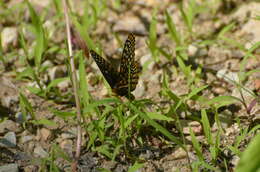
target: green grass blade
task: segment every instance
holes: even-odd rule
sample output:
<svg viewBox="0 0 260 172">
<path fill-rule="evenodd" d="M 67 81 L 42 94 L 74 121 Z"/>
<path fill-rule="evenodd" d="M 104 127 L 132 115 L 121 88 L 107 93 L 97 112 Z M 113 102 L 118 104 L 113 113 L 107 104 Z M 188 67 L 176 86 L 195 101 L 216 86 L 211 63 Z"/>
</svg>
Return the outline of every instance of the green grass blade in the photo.
<svg viewBox="0 0 260 172">
<path fill-rule="evenodd" d="M 33 26 L 35 31 L 36 37 L 36 44 L 34 50 L 35 59 L 35 63 L 37 68 L 40 69 L 42 57 L 42 55 L 44 51 L 46 44 L 46 40 L 44 32 L 44 29 L 41 21 L 39 17 L 34 9 L 28 1 L 26 1 L 27 5 L 29 9 L 30 14 Z"/>
<path fill-rule="evenodd" d="M 242 154 L 239 162 L 237 167 L 236 168 L 236 172 L 245 172 L 243 171 L 251 172 L 255 172 L 260 171 L 260 148 L 259 150 L 260 144 L 260 133 L 258 133 L 255 137 L 250 143 L 246 149 Z"/>
<path fill-rule="evenodd" d="M 176 26 L 172 19 L 167 10 L 166 11 L 165 13 L 166 17 L 166 23 L 168 27 L 170 34 L 170 35 L 172 39 L 172 40 L 176 42 L 177 46 L 180 46 L 181 44 L 181 39 L 177 31 Z"/>
<path fill-rule="evenodd" d="M 56 86 L 60 83 L 64 81 L 69 80 L 69 77 L 65 77 L 61 78 L 58 78 L 51 81 L 48 85 L 46 89 L 45 88 L 46 93 L 50 91 L 50 89 Z"/>
<path fill-rule="evenodd" d="M 159 124 L 153 120 L 148 117 L 144 112 L 142 112 L 136 108 L 133 104 L 130 104 L 130 108 L 142 118 L 148 122 L 148 124 L 149 124 L 159 131 L 164 135 L 170 139 L 172 141 L 178 145 L 185 150 L 186 150 L 185 146 L 183 144 L 178 138 L 174 136 Z"/>
<path fill-rule="evenodd" d="M 210 145 L 214 144 L 213 143 L 211 132 L 210 124 L 208 119 L 207 114 L 205 109 L 204 108 L 201 112 L 201 121 L 203 126 L 203 130 L 207 140 Z"/>
<path fill-rule="evenodd" d="M 128 172 L 135 172 L 140 171 L 138 169 L 142 168 L 144 165 L 144 163 L 141 163 L 135 162 L 133 166 L 129 167 Z"/>
<path fill-rule="evenodd" d="M 190 127 L 189 131 L 190 129 L 191 140 L 194 148 L 197 155 L 201 162 L 202 161 L 204 160 L 202 152 L 202 149 L 196 137 L 195 136 L 195 135 Z"/>
<path fill-rule="evenodd" d="M 86 107 L 88 103 L 89 105 L 90 99 L 90 95 L 88 91 L 88 87 L 86 79 L 86 74 L 84 62 L 83 58 L 83 54 L 81 53 L 79 57 L 79 83 L 80 81 L 79 86 L 79 92 L 81 96 L 82 100 L 81 102 L 85 105 L 83 106 Z"/>
<path fill-rule="evenodd" d="M 27 114 L 28 111 L 31 115 L 32 119 L 36 120 L 36 118 L 35 114 L 33 110 L 33 108 L 31 104 L 25 96 L 20 92 L 19 98 L 20 102 L 20 105 L 22 110 L 24 114 Z"/>
</svg>

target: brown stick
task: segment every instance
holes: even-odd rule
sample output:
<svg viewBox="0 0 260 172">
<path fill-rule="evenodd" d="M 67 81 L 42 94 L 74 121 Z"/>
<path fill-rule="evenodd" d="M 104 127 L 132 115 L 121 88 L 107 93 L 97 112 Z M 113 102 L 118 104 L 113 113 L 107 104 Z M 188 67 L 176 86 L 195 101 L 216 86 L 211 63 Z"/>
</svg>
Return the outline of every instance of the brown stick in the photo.
<svg viewBox="0 0 260 172">
<path fill-rule="evenodd" d="M 66 0 L 63 0 L 64 13 L 65 17 L 66 25 L 67 36 L 67 40 L 69 52 L 70 63 L 72 75 L 72 81 L 73 91 L 75 99 L 77 112 L 77 141 L 76 148 L 75 161 L 72 163 L 71 168 L 73 172 L 76 172 L 77 170 L 77 162 L 80 156 L 81 142 L 82 138 L 81 137 L 81 127 L 80 122 L 81 124 L 81 117 L 80 102 L 78 92 L 78 87 L 79 89 L 77 80 L 78 81 L 77 77 L 74 63 L 72 47 L 71 40 L 71 35 L 70 24 L 67 7 Z"/>
</svg>

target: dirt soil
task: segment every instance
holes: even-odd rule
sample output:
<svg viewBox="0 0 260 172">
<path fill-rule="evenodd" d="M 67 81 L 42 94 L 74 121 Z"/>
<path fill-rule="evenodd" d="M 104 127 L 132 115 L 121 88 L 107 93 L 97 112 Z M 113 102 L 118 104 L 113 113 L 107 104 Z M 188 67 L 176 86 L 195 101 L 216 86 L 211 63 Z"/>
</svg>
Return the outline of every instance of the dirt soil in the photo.
<svg viewBox="0 0 260 172">
<path fill-rule="evenodd" d="M 29 53 L 34 50 L 35 36 L 25 24 L 31 22 L 28 7 L 18 5 L 24 2 L 17 0 L 3 1 L 5 7 L 10 9 L 17 8 L 17 12 L 9 15 L 1 14 L 5 17 L 0 22 L 0 27 L 4 60 L 0 62 L 1 77 L 0 82 L 0 114 L 2 122 L 0 124 L 0 168 L 8 169 L 7 164 L 20 171 L 39 171 L 44 163 L 43 159 L 51 156 L 51 148 L 55 143 L 71 157 L 75 154 L 76 132 L 76 120 L 68 122 L 54 114 L 52 109 L 63 111 L 70 111 L 75 108 L 71 84 L 69 80 L 59 83 L 56 88 L 64 94 L 71 93 L 64 100 L 46 99 L 29 91 L 26 87 L 37 85 L 36 81 L 32 81 L 29 77 L 25 80 L 19 73 L 29 66 L 24 63 L 25 53 L 20 43 L 21 37 L 19 32 L 23 31 Z M 260 86 L 260 72 L 254 72 L 241 84 L 245 89 L 240 92 L 236 83 L 246 52 L 256 43 L 260 40 L 260 20 L 256 19 L 260 9 L 260 3 L 254 1 L 229 0 L 220 1 L 213 6 L 204 7 L 203 1 L 196 1 L 202 9 L 194 18 L 192 29 L 195 36 L 187 39 L 187 52 L 189 59 L 188 63 L 191 67 L 192 76 L 201 75 L 196 87 L 208 85 L 208 87 L 202 94 L 208 98 L 227 95 L 241 99 L 244 103 L 234 103 L 219 110 L 219 119 L 224 132 L 221 136 L 220 147 L 224 148 L 235 143 L 243 127 L 252 128 L 260 123 L 260 107 L 256 97 L 245 90 L 259 94 Z M 175 54 L 176 44 L 172 39 L 166 23 L 165 14 L 166 9 L 175 23 L 179 33 L 183 38 L 188 37 L 188 31 L 178 6 L 179 0 L 129 0 L 126 4 L 123 0 L 119 9 L 115 8 L 113 3 L 107 1 L 106 11 L 99 17 L 95 27 L 91 27 L 90 35 L 93 42 L 99 43 L 105 57 L 115 65 L 118 63 L 124 41 L 127 37 L 127 33 L 133 33 L 136 39 L 135 56 L 143 68 L 139 80 L 137 87 L 133 93 L 136 99 L 149 99 L 155 102 L 162 108 L 167 108 L 170 104 L 162 95 L 163 77 L 165 73 L 169 80 L 169 88 L 178 96 L 188 94 L 190 90 L 187 79 L 179 67 Z M 187 142 L 188 154 L 179 147 L 173 146 L 164 138 L 146 134 L 150 133 L 157 133 L 153 128 L 148 127 L 144 137 L 145 146 L 137 147 L 129 152 L 140 158 L 145 165 L 138 171 L 190 171 L 189 163 L 199 160 L 191 144 Z M 43 85 L 55 79 L 68 76 L 66 65 L 66 51 L 55 53 L 55 48 L 66 48 L 66 36 L 65 25 L 59 26 L 61 19 L 53 18 L 56 12 L 54 6 L 50 0 L 44 1 L 31 1 L 33 6 L 39 15 L 44 13 L 44 27 L 48 30 L 49 38 L 48 46 L 53 48 L 46 52 L 41 65 L 46 66 L 47 70 L 40 75 Z M 97 171 L 101 168 L 119 172 L 126 170 L 135 163 L 124 154 L 120 154 L 114 162 L 100 153 L 86 149 L 88 138 L 88 133 L 84 130 L 82 152 L 78 167 L 80 171 Z M 93 59 L 89 58 L 86 62 L 86 69 L 90 93 L 93 99 L 98 100 L 112 96 L 101 80 L 101 74 Z M 210 165 L 211 161 L 209 148 L 206 144 L 202 126 L 199 122 L 185 118 L 185 114 L 181 115 L 182 130 L 187 140 L 191 140 L 189 133 L 189 127 L 193 130 L 198 140 L 202 143 L 203 155 Z M 157 29 L 156 33 L 158 46 L 173 57 L 169 60 L 159 52 L 157 56 L 159 63 L 154 60 L 147 43 L 149 39 L 149 29 L 151 24 L 154 8 L 157 8 Z M 20 92 L 27 98 L 31 105 L 37 120 L 47 119 L 56 123 L 54 125 L 36 125 L 24 122 L 32 118 L 28 115 L 24 116 Z M 224 171 L 226 162 L 229 171 L 233 171 L 239 160 L 238 156 L 226 148 L 216 167 L 220 171 Z M 259 48 L 251 52 L 255 56 L 247 59 L 244 70 L 260 69 L 260 53 Z M 188 100 L 188 104 L 192 114 L 199 113 L 203 106 L 196 101 Z M 81 1 L 75 1 L 71 7 L 79 16 L 83 16 L 84 8 Z M 56 161 L 61 171 L 70 171 L 70 163 L 59 157 Z M 253 136 L 249 136 L 240 143 L 239 150 L 244 151 Z M 233 22 L 233 27 L 221 37 L 220 31 Z M 219 128 L 213 119 L 210 132 L 215 133 Z M 177 130 L 171 128 L 172 133 L 178 135 Z M 74 46 L 74 52 L 79 52 L 78 48 Z M 151 105 L 150 110 L 157 109 Z M 196 71 L 199 67 L 201 72 Z"/>
</svg>

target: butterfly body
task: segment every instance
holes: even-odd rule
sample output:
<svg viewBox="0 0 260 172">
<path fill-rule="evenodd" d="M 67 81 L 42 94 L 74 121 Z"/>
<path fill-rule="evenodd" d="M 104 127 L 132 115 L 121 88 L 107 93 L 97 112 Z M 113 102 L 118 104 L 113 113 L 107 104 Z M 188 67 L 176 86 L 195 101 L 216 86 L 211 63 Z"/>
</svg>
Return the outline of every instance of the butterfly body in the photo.
<svg viewBox="0 0 260 172">
<path fill-rule="evenodd" d="M 120 67 L 119 71 L 118 71 L 112 67 L 112 65 L 94 51 L 90 49 L 90 53 L 92 57 L 95 61 L 99 68 L 101 72 L 109 84 L 112 89 L 113 92 L 120 96 L 125 96 L 129 98 L 132 97 L 130 94 L 135 89 L 138 82 L 139 76 L 140 71 L 141 73 L 141 68 L 138 62 L 134 59 L 135 55 L 134 50 L 135 52 L 135 39 L 133 34 L 129 34 L 129 35 L 124 45 L 124 47 L 121 59 Z"/>
</svg>

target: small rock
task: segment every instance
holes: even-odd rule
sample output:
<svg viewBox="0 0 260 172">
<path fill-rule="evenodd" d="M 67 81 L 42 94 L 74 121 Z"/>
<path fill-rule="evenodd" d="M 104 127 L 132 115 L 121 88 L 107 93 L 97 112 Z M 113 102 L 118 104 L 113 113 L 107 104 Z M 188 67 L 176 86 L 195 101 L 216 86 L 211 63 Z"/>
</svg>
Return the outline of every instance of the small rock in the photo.
<svg viewBox="0 0 260 172">
<path fill-rule="evenodd" d="M 10 45 L 11 44 L 16 45 L 17 43 L 18 37 L 18 33 L 17 28 L 13 27 L 6 27 L 2 30 L 1 34 L 1 38 L 3 50 L 6 51 Z"/>
<path fill-rule="evenodd" d="M 51 62 L 53 61 L 47 60 L 46 60 L 40 65 L 43 67 L 49 68 L 53 66 L 55 65 Z"/>
<path fill-rule="evenodd" d="M 241 100 L 245 99 L 244 100 L 246 104 L 249 104 L 250 103 L 253 97 L 251 93 L 244 89 L 239 89 L 241 90 L 237 89 L 233 89 L 231 95 L 232 96 L 239 98 Z"/>
<path fill-rule="evenodd" d="M 40 130 L 41 136 L 41 138 L 44 140 L 42 141 L 47 141 L 51 134 L 51 131 L 45 128 L 43 128 Z"/>
<path fill-rule="evenodd" d="M 34 154 L 37 156 L 42 157 L 40 158 L 45 158 L 49 156 L 47 152 L 40 146 L 37 146 L 34 150 Z"/>
<path fill-rule="evenodd" d="M 113 32 L 136 32 L 141 34 L 145 34 L 147 33 L 146 29 L 144 25 L 137 17 L 133 16 L 126 15 L 122 17 L 120 18 L 122 19 L 118 19 L 113 28 Z"/>
<path fill-rule="evenodd" d="M 49 0 L 41 1 L 35 0 L 31 0 L 30 3 L 31 3 L 39 8 L 39 7 L 43 8 L 49 6 L 49 4 L 52 2 Z"/>
<path fill-rule="evenodd" d="M 145 91 L 145 88 L 144 83 L 141 79 L 138 83 L 138 84 L 136 88 L 133 92 L 133 94 L 136 96 L 134 97 L 140 98 L 144 95 Z"/>
<path fill-rule="evenodd" d="M 132 3 L 136 3 L 136 4 L 148 7 L 158 7 L 165 3 L 166 5 L 167 3 L 167 1 L 169 0 L 167 0 L 163 3 L 159 2 L 161 1 L 155 0 L 131 0 L 128 2 Z"/>
<path fill-rule="evenodd" d="M 255 54 L 258 55 L 260 54 L 260 48 L 258 48 L 255 50 Z"/>
<path fill-rule="evenodd" d="M 31 116 L 26 114 L 25 115 L 21 112 L 17 112 L 15 116 L 16 118 L 16 122 L 20 124 L 21 124 L 31 119 Z"/>
<path fill-rule="evenodd" d="M 215 87 L 217 88 L 213 88 L 213 92 L 214 92 L 220 95 L 224 94 L 226 91 L 226 89 L 222 87 Z"/>
<path fill-rule="evenodd" d="M 71 83 L 72 82 L 68 79 L 63 81 L 59 83 L 58 83 L 57 87 L 62 91 L 66 91 L 69 87 Z"/>
<path fill-rule="evenodd" d="M 38 167 L 35 165 L 30 165 L 26 166 L 23 168 L 24 172 L 33 172 L 38 170 Z"/>
<path fill-rule="evenodd" d="M 254 82 L 254 87 L 257 92 L 259 92 L 260 90 L 260 77 L 259 79 L 255 79 Z"/>
<path fill-rule="evenodd" d="M 102 163 L 102 168 L 111 170 L 115 168 L 116 166 L 116 162 L 112 161 L 106 161 Z"/>
<path fill-rule="evenodd" d="M 240 130 L 239 126 L 237 125 L 239 124 L 235 124 L 225 130 L 225 135 L 228 136 L 235 135 L 236 132 Z"/>
<path fill-rule="evenodd" d="M 221 79 L 223 79 L 228 82 L 232 84 L 234 84 L 234 82 L 237 83 L 239 82 L 239 78 L 237 73 L 235 72 L 228 72 L 227 69 L 222 69 L 217 72 L 217 77 Z"/>
<path fill-rule="evenodd" d="M 253 43 L 252 42 L 248 42 L 246 44 L 245 42 L 245 47 L 248 51 L 253 45 Z"/>
<path fill-rule="evenodd" d="M 240 159 L 238 155 L 237 157 L 236 155 L 232 157 L 231 163 L 235 168 L 237 166 Z"/>
<path fill-rule="evenodd" d="M 18 127 L 17 127 L 16 123 L 11 120 L 6 120 L 0 123 L 0 134 L 4 133 L 8 131 L 18 132 L 16 131 L 18 131 Z"/>
<path fill-rule="evenodd" d="M 0 94 L 0 101 L 1 105 L 2 105 L 7 108 L 14 109 L 12 108 L 17 107 L 18 102 L 19 98 L 19 93 L 16 86 L 10 80 L 5 77 L 0 77 L 0 89 L 1 87 Z"/>
<path fill-rule="evenodd" d="M 98 94 L 102 97 L 107 96 L 109 92 L 108 93 L 108 88 L 107 88 L 104 86 L 102 86 L 100 90 L 99 88 Z M 97 90 L 96 89 L 96 91 L 97 91 Z"/>
<path fill-rule="evenodd" d="M 60 66 L 54 66 L 54 67 L 50 69 L 48 74 L 49 74 L 50 79 L 52 80 L 63 77 L 65 76 L 65 72 L 63 68 Z"/>
<path fill-rule="evenodd" d="M 26 153 L 24 152 L 16 152 L 15 155 L 14 160 L 15 158 L 16 162 L 20 160 L 24 162 L 26 161 L 30 161 L 32 157 Z M 26 151 L 28 151 L 27 149 Z"/>
<path fill-rule="evenodd" d="M 201 49 L 199 49 L 197 53 L 198 55 L 198 57 L 203 57 L 208 55 L 208 53 L 207 49 L 203 48 Z"/>
<path fill-rule="evenodd" d="M 259 20 L 255 20 L 254 17 L 258 15 L 257 13 L 260 9 L 259 3 L 253 2 L 251 3 L 247 3 L 243 5 L 238 9 L 236 11 L 233 15 L 235 19 L 242 23 L 243 23 L 242 28 L 238 30 L 240 36 L 241 35 L 251 35 L 252 37 L 252 38 L 248 44 L 249 46 L 246 48 L 251 48 L 252 45 L 257 42 L 260 41 L 260 34 L 259 29 L 256 29 L 260 27 L 260 22 Z M 250 44 L 251 41 L 251 46 Z"/>
<path fill-rule="evenodd" d="M 185 158 L 187 154 L 186 153 L 182 148 L 179 148 L 175 150 L 173 154 L 173 159 L 180 159 Z"/>
<path fill-rule="evenodd" d="M 218 71 L 216 76 L 220 79 L 224 79 L 223 78 L 227 72 L 227 69 L 222 69 Z"/>
<path fill-rule="evenodd" d="M 183 130 L 184 135 L 185 134 L 189 134 L 190 133 L 190 129 L 195 133 L 193 134 L 197 135 L 201 133 L 202 133 L 202 127 L 199 122 L 195 121 L 193 121 L 189 123 L 188 124 L 189 127 L 184 127 Z"/>
<path fill-rule="evenodd" d="M 197 54 L 198 48 L 197 47 L 191 44 L 191 45 L 188 46 L 188 55 L 191 56 L 195 56 L 196 52 Z"/>
<path fill-rule="evenodd" d="M 0 167 L 0 172 L 18 172 L 19 171 L 18 166 L 18 164 L 12 163 L 13 164 L 9 164 L 1 166 Z"/>
<path fill-rule="evenodd" d="M 60 144 L 60 147 L 64 150 L 69 154 L 71 155 L 73 151 L 73 141 L 71 140 L 65 139 L 67 140 L 63 140 Z"/>
<path fill-rule="evenodd" d="M 74 127 L 74 128 L 69 129 L 68 131 L 61 134 L 62 139 L 68 139 L 75 138 L 77 135 L 77 128 Z"/>
<path fill-rule="evenodd" d="M 21 113 L 23 112 L 19 112 L 15 114 L 16 120 L 17 123 L 21 124 L 27 120 L 23 119 L 25 118 L 23 114 Z"/>
<path fill-rule="evenodd" d="M 63 140 L 60 144 L 61 148 L 63 149 L 67 149 L 67 150 L 72 148 L 73 147 L 73 143 L 72 140 L 71 140 L 65 139 L 67 140 Z"/>
<path fill-rule="evenodd" d="M 5 134 L 4 138 L 1 138 L 0 141 L 0 146 L 7 147 L 15 147 L 16 145 L 16 136 L 14 132 L 9 132 Z"/>
<path fill-rule="evenodd" d="M 97 166 L 98 162 L 97 158 L 95 157 L 93 152 L 88 152 L 80 156 L 80 160 L 81 164 L 80 169 L 81 167 L 81 171 L 89 171 L 89 169 L 93 169 Z"/>
<path fill-rule="evenodd" d="M 231 53 L 233 54 L 231 55 L 233 58 L 240 59 L 244 57 L 245 55 L 245 53 L 240 50 L 233 50 Z"/>
<path fill-rule="evenodd" d="M 148 67 L 147 68 L 148 70 L 152 70 L 155 64 L 154 59 L 153 59 L 151 54 L 149 54 L 142 56 L 140 59 L 140 65 L 143 66 L 148 63 Z"/>
<path fill-rule="evenodd" d="M 22 144 L 23 144 L 32 140 L 33 140 L 33 136 L 29 135 L 25 136 L 22 136 L 20 140 Z"/>
<path fill-rule="evenodd" d="M 157 70 L 154 74 L 150 76 L 150 80 L 147 81 L 152 82 L 154 82 L 152 83 L 159 84 L 160 83 L 160 79 L 163 77 L 161 77 L 163 73 L 163 71 L 161 70 Z"/>
<path fill-rule="evenodd" d="M 152 158 L 153 158 L 153 152 L 150 150 L 146 150 L 145 153 L 141 153 L 139 157 L 141 159 L 148 160 Z"/>
</svg>

